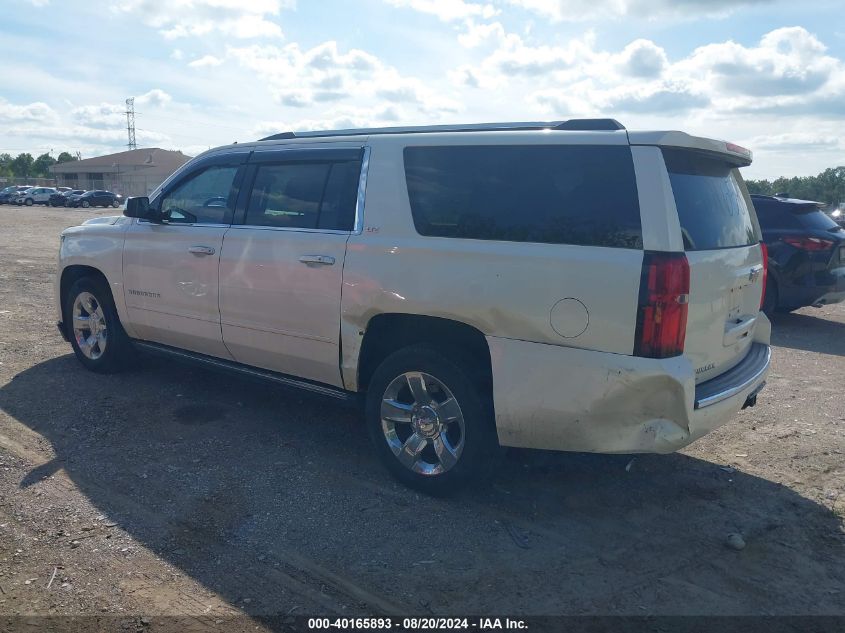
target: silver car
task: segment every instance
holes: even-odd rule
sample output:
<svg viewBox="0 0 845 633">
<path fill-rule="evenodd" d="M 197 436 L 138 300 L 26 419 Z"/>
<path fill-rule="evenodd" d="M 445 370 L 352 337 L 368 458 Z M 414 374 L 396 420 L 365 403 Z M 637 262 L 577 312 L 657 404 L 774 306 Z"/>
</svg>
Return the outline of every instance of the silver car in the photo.
<svg viewBox="0 0 845 633">
<path fill-rule="evenodd" d="M 48 187 L 31 187 L 18 193 L 12 200 L 13 204 L 31 206 L 34 204 L 41 204 L 48 205 L 50 196 L 58 191 L 54 188 Z"/>
</svg>

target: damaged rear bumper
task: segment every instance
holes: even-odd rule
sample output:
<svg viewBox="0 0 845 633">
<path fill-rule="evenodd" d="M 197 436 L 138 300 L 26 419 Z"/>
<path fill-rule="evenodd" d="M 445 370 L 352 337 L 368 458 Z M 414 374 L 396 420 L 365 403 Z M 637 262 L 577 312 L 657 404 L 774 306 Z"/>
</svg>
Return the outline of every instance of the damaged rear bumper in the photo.
<svg viewBox="0 0 845 633">
<path fill-rule="evenodd" d="M 721 376 L 696 386 L 693 367 L 685 357 L 649 359 L 492 337 L 487 337 L 492 359 L 497 433 L 501 445 L 541 449 L 610 453 L 671 452 L 679 449 L 729 421 L 740 409 L 753 404 L 768 375 L 770 359 L 769 344 L 755 342 L 741 363 Z"/>
</svg>

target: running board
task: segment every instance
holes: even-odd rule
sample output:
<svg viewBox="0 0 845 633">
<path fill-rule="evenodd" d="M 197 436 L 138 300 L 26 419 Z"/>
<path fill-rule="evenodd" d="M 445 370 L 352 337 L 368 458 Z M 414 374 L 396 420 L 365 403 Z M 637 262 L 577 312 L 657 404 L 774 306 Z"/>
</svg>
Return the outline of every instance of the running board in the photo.
<svg viewBox="0 0 845 633">
<path fill-rule="evenodd" d="M 202 367 L 275 383 L 280 385 L 314 393 L 350 403 L 358 402 L 358 394 L 350 392 L 334 387 L 292 377 L 279 373 L 250 366 L 168 346 L 145 341 L 133 340 L 133 344 L 140 350 L 155 355 L 170 358 L 176 358 Z"/>
</svg>

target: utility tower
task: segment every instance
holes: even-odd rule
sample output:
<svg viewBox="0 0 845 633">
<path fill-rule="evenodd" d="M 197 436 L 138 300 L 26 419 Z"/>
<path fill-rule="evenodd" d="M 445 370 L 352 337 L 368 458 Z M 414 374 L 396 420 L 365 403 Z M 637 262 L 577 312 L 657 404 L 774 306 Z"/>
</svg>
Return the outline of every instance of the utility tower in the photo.
<svg viewBox="0 0 845 633">
<path fill-rule="evenodd" d="M 137 149 L 135 130 L 135 120 L 134 97 L 126 98 L 126 111 L 125 113 L 127 118 L 128 148 L 129 150 L 133 150 Z"/>
</svg>

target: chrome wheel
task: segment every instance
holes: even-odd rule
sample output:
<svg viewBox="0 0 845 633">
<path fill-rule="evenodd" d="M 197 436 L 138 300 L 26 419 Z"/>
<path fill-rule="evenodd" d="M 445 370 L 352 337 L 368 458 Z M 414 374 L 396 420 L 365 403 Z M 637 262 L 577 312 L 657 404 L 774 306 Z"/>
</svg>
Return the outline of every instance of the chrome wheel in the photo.
<svg viewBox="0 0 845 633">
<path fill-rule="evenodd" d="M 450 390 L 439 380 L 433 376 L 422 372 L 406 372 L 393 380 L 384 392 L 381 404 L 381 427 L 386 441 L 394 455 L 403 466 L 412 471 L 424 475 L 439 475 L 451 469 L 459 460 L 465 444 L 465 422 L 461 408 Z"/>
<path fill-rule="evenodd" d="M 107 343 L 107 328 L 102 305 L 97 300 L 95 296 L 88 292 L 82 292 L 75 299 L 72 310 L 73 332 L 79 349 L 84 356 L 92 360 L 98 360 L 105 351 Z"/>
</svg>

